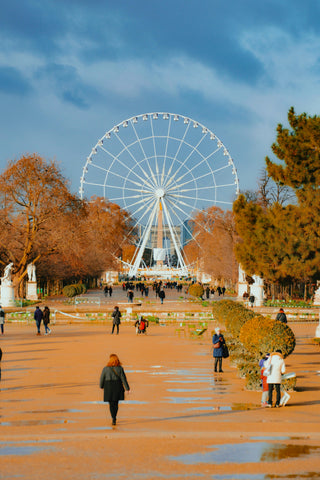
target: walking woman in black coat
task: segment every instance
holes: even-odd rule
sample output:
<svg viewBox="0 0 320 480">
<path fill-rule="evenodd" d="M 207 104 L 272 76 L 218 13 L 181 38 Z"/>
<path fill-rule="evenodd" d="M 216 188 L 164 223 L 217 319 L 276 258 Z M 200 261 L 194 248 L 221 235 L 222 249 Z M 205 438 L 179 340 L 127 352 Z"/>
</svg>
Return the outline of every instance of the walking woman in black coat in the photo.
<svg viewBox="0 0 320 480">
<path fill-rule="evenodd" d="M 103 368 L 100 379 L 100 388 L 104 389 L 104 402 L 109 402 L 110 413 L 112 418 L 112 425 L 116 425 L 116 420 L 118 409 L 118 402 L 124 399 L 124 390 L 129 391 L 130 389 L 129 385 L 127 381 L 125 373 L 121 365 L 121 362 L 116 354 L 111 354 L 107 365 Z"/>
</svg>

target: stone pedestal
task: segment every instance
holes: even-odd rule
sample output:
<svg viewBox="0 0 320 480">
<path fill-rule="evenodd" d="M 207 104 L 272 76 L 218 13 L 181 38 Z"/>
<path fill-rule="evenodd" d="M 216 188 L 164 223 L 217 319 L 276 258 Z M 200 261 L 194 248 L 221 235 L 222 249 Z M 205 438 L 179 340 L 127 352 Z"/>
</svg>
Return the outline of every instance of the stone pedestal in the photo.
<svg viewBox="0 0 320 480">
<path fill-rule="evenodd" d="M 252 278 L 254 279 L 254 283 L 250 286 L 250 295 L 254 295 L 255 299 L 254 306 L 258 306 L 259 307 L 263 305 L 264 297 L 264 289 L 263 280 L 259 277 L 255 275 Z"/>
<path fill-rule="evenodd" d="M 28 281 L 27 284 L 26 298 L 29 300 L 38 300 L 37 289 L 37 282 L 34 282 Z"/>
<path fill-rule="evenodd" d="M 14 291 L 14 289 L 12 285 L 1 285 L 1 306 L 4 307 L 11 307 L 15 306 Z"/>
<path fill-rule="evenodd" d="M 243 295 L 245 292 L 249 293 L 248 282 L 247 284 L 245 272 L 243 271 L 240 265 L 239 266 L 238 286 L 238 298 L 237 296 L 238 301 L 243 301 Z"/>
<path fill-rule="evenodd" d="M 314 295 L 313 302 L 314 305 L 318 305 L 319 307 L 320 303 L 320 287 L 318 287 L 316 291 L 315 289 Z"/>
</svg>

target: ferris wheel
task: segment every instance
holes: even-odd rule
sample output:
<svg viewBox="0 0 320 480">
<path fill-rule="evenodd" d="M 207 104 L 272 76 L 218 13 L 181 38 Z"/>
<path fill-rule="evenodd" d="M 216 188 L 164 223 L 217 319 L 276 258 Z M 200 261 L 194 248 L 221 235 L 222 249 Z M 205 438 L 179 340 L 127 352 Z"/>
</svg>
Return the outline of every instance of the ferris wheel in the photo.
<svg viewBox="0 0 320 480">
<path fill-rule="evenodd" d="M 101 196 L 125 209 L 131 217 L 132 231 L 140 231 L 139 239 L 129 270 L 129 277 L 137 275 L 146 248 L 152 248 L 154 261 L 157 268 L 161 268 L 168 259 L 168 248 L 176 253 L 176 265 L 180 275 L 188 275 L 187 259 L 184 258 L 183 248 L 187 240 L 194 240 L 193 229 L 196 213 L 215 205 L 224 208 L 230 208 L 239 191 L 239 182 L 235 165 L 228 150 L 218 137 L 206 127 L 186 116 L 169 113 L 157 113 L 153 112 L 135 116 L 116 125 L 105 133 L 92 149 L 83 168 L 80 184 L 80 197 L 89 199 L 93 195 Z"/>
</svg>

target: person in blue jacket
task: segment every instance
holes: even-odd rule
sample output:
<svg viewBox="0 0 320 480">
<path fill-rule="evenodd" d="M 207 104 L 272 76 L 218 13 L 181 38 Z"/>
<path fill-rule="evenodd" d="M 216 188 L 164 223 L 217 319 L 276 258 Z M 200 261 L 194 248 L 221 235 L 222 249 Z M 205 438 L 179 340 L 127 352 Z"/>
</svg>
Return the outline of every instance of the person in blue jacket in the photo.
<svg viewBox="0 0 320 480">
<path fill-rule="evenodd" d="M 223 350 L 223 346 L 225 342 L 223 335 L 222 335 L 219 327 L 215 328 L 215 333 L 212 338 L 213 348 L 213 356 L 215 360 L 214 367 L 214 371 L 217 372 L 219 367 L 219 372 L 223 372 L 222 367 Z"/>
</svg>

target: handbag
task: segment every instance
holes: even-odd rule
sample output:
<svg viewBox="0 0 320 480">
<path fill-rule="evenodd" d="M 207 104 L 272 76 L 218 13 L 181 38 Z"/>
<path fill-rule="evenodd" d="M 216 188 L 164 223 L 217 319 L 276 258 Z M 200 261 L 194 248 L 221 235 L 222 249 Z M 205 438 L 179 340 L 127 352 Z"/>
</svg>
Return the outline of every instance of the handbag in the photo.
<svg viewBox="0 0 320 480">
<path fill-rule="evenodd" d="M 228 358 L 229 356 L 229 352 L 228 348 L 226 344 L 223 344 L 222 349 L 223 347 L 222 353 L 222 357 L 224 358 Z"/>
</svg>

